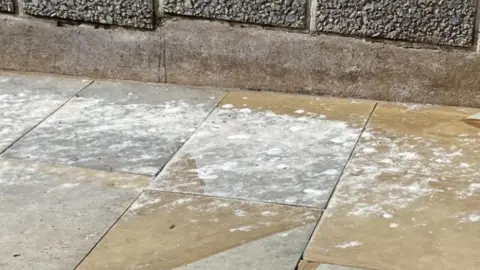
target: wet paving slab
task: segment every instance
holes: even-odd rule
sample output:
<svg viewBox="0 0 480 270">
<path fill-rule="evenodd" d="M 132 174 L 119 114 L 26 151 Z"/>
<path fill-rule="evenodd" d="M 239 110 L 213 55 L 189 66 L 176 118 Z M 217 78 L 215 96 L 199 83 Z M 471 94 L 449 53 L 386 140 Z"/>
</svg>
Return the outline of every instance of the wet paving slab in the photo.
<svg viewBox="0 0 480 270">
<path fill-rule="evenodd" d="M 344 266 L 340 265 L 324 264 L 317 262 L 302 261 L 304 260 L 300 261 L 296 270 L 371 270 L 369 269 L 360 268 L 354 267 Z"/>
<path fill-rule="evenodd" d="M 53 112 L 91 82 L 92 80 L 72 78 L 57 76 L 39 76 L 31 75 L 27 76 L 9 73 L 0 72 L 0 152 L 3 151 L 27 132 Z"/>
<path fill-rule="evenodd" d="M 99 240 L 136 198 L 149 181 L 148 177 L 135 175 L 116 173 L 87 169 L 14 160 L 0 159 L 0 268 L 21 270 L 34 269 L 44 270 L 67 269 L 73 269 Z"/>
<path fill-rule="evenodd" d="M 0 152 L 5 151 L 0 158 L 0 269 L 82 269 L 263 269 L 334 270 L 402 269 L 478 269 L 480 209 L 480 109 L 407 104 L 400 104 L 256 92 L 225 92 L 204 88 L 115 81 L 95 81 L 62 77 L 0 73 Z M 323 207 L 328 206 L 317 226 Z M 165 165 L 159 176 L 151 179 Z"/>
<path fill-rule="evenodd" d="M 3 157 L 25 160 L 35 160 L 55 164 L 71 165 L 89 168 L 147 175 L 156 174 L 214 108 L 223 96 L 224 92 L 207 89 L 199 89 L 176 86 L 129 82 L 96 81 L 64 106 L 6 152 Z"/>
<path fill-rule="evenodd" d="M 309 244 L 303 259 L 309 261 L 356 266 L 372 269 L 478 269 L 480 262 L 478 255 L 480 248 L 480 170 L 480 129 L 467 120 L 472 114 L 479 113 L 478 109 L 398 104 L 382 104 L 377 107 L 352 159 L 339 183 L 326 211 Z"/>
<path fill-rule="evenodd" d="M 347 160 L 351 153 L 366 122 L 374 107 L 375 102 L 276 94 L 272 93 L 230 92 L 218 107 L 179 151 L 149 187 L 151 189 L 207 195 L 322 208 L 328 199 Z"/>
<path fill-rule="evenodd" d="M 131 207 L 80 265 L 78 269 L 206 269 L 294 269 L 314 226 L 320 215 L 320 210 L 306 208 L 209 197 L 147 190 Z"/>
</svg>

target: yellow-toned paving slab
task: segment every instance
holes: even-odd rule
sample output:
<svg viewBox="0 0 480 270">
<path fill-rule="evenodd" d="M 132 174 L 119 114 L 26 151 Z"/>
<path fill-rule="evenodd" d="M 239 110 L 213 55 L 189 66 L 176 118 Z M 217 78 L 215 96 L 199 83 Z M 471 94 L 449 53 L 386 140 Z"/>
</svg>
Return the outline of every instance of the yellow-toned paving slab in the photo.
<svg viewBox="0 0 480 270">
<path fill-rule="evenodd" d="M 339 183 L 325 214 L 304 254 L 304 260 L 377 269 L 479 269 L 480 265 L 480 188 L 480 129 L 464 119 L 480 110 L 463 108 L 393 104 L 382 104 L 377 107 L 353 157 Z"/>
<path fill-rule="evenodd" d="M 147 190 L 134 204 L 82 263 L 78 269 L 153 269 L 157 270 L 184 267 L 197 262 L 196 267 L 185 269 L 235 269 L 223 267 L 241 267 L 237 269 L 263 269 L 252 265 L 256 260 L 250 260 L 248 256 L 243 256 L 244 266 L 241 261 L 229 261 L 227 256 L 219 256 L 217 260 L 198 262 L 225 252 L 231 252 L 237 258 L 234 250 L 251 243 L 275 236 L 276 245 L 266 243 L 255 251 L 260 254 L 270 252 L 269 248 L 279 251 L 272 257 L 263 258 L 262 265 L 274 265 L 272 261 L 279 260 L 278 269 L 293 269 L 320 214 L 320 210 L 271 204 L 256 203 L 244 201 L 217 199 L 210 197 L 169 193 Z M 299 229 L 304 231 L 301 238 L 296 232 L 294 240 L 289 238 L 291 232 Z M 277 240 L 283 237 L 285 241 Z M 289 246 L 295 246 L 294 250 Z"/>
<path fill-rule="evenodd" d="M 271 112 L 278 115 L 289 115 L 299 117 L 309 116 L 318 117 L 328 120 L 334 120 L 346 122 L 353 127 L 363 127 L 365 121 L 371 112 L 375 102 L 367 100 L 345 99 L 329 97 L 320 97 L 301 95 L 296 95 L 267 92 L 233 91 L 228 93 L 218 106 L 225 108 L 235 108 L 240 109 L 245 108 L 259 112 Z"/>
</svg>

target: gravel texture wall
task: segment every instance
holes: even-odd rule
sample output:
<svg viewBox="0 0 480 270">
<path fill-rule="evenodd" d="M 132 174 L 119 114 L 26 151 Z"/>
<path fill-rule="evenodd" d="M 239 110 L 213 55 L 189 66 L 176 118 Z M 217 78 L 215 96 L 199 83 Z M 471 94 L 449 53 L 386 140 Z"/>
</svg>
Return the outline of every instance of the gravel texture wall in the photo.
<svg viewBox="0 0 480 270">
<path fill-rule="evenodd" d="M 58 18 L 79 21 L 83 21 L 104 24 L 111 24 L 150 29 L 154 27 L 154 17 L 153 0 L 98 0 L 24 0 L 24 9 L 25 13 L 32 15 Z"/>
<path fill-rule="evenodd" d="M 245 23 L 302 29 L 306 31 L 313 29 L 319 33 L 334 33 L 345 35 L 378 38 L 463 47 L 472 47 L 474 40 L 476 9 L 476 0 L 283 0 L 121 0 L 0 0 L 0 10 L 12 11 L 14 4 L 10 1 L 23 1 L 23 9 L 26 14 L 61 19 L 151 29 L 155 28 L 156 9 L 173 16 L 177 15 Z M 309 20 L 308 14 L 312 14 L 313 20 Z"/>
<path fill-rule="evenodd" d="M 14 5 L 13 0 L 0 0 L 0 12 L 13 12 L 14 10 Z"/>
<path fill-rule="evenodd" d="M 318 0 L 317 9 L 317 30 L 323 32 L 330 32 L 351 35 L 374 37 L 422 42 L 429 43 L 459 46 L 472 46 L 476 9 L 476 0 L 356 0 Z"/>
<path fill-rule="evenodd" d="M 304 28 L 306 25 L 307 0 L 244 0 L 240 1 L 236 0 L 222 0 L 218 1 L 200 0 L 164 0 L 164 9 L 166 13 L 224 20 L 249 23 L 299 28 Z"/>
</svg>

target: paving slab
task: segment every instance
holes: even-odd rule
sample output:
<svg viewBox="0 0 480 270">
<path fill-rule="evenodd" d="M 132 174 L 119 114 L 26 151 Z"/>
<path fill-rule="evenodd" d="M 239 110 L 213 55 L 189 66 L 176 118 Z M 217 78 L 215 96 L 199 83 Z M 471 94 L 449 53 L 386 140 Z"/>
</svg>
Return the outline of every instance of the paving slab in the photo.
<svg viewBox="0 0 480 270">
<path fill-rule="evenodd" d="M 292 270 L 300 257 L 301 253 L 305 246 L 307 241 L 311 234 L 315 224 L 310 224 L 305 226 L 293 229 L 283 232 L 271 235 L 231 249 L 201 260 L 176 268 L 176 270 L 195 270 L 226 269 L 243 269 L 254 270 L 277 269 L 285 269 Z"/>
<path fill-rule="evenodd" d="M 10 73 L 0 73 L 0 152 L 4 151 L 5 149 L 64 103 L 76 93 L 89 84 L 92 80 L 52 76 L 21 75 Z"/>
<path fill-rule="evenodd" d="M 244 92 L 230 92 L 219 106 L 174 157 L 149 187 L 153 189 L 209 195 L 306 206 L 323 207 L 329 196 L 348 158 L 375 103 L 367 101 L 346 100 L 266 93 Z"/>
<path fill-rule="evenodd" d="M 476 113 L 478 109 L 400 104 L 382 104 L 377 107 L 353 157 L 337 187 L 336 191 L 305 253 L 304 260 L 377 269 L 478 269 L 480 262 L 478 255 L 480 248 L 480 237 L 478 233 L 480 226 L 480 170 L 480 129 L 466 118 Z"/>
<path fill-rule="evenodd" d="M 337 265 L 328 264 L 324 264 L 317 262 L 305 261 L 301 260 L 296 269 L 297 270 L 368 270 L 366 269 L 353 267 Z"/>
<path fill-rule="evenodd" d="M 14 269 L 18 270 L 29 269 L 53 270 L 58 269 L 73 269 L 108 229 L 128 207 L 148 183 L 149 177 L 77 168 L 13 160 L 0 159 L 0 265 L 0 269 Z"/>
<path fill-rule="evenodd" d="M 129 82 L 97 81 L 81 93 L 6 152 L 5 156 L 10 158 L 36 160 L 51 163 L 71 165 L 106 170 L 148 175 L 154 175 L 208 115 L 223 96 L 223 92 L 209 89 Z"/>
<path fill-rule="evenodd" d="M 184 269 L 225 269 L 224 265 L 235 265 L 235 258 L 242 258 L 236 265 L 235 269 L 266 269 L 254 267 L 266 265 L 276 258 L 282 258 L 283 265 L 279 265 L 280 269 L 290 269 L 294 268 L 308 239 L 310 231 L 320 215 L 320 210 L 280 205 L 221 199 L 211 197 L 146 190 L 80 265 L 78 269 L 174 269 L 180 267 Z M 261 260 L 261 262 L 250 261 L 246 256 L 251 255 L 253 250 L 257 253 L 253 258 Z M 243 263 L 254 268 L 243 268 L 239 263 Z M 269 256 L 262 256 L 261 252 Z"/>
</svg>

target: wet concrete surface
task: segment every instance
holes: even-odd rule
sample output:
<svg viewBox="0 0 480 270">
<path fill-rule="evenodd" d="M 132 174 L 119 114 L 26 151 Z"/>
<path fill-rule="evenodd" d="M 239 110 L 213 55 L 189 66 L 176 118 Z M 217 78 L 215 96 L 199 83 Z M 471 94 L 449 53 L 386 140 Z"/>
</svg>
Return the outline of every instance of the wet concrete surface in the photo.
<svg viewBox="0 0 480 270">
<path fill-rule="evenodd" d="M 116 171 L 148 175 L 154 175 L 178 149 L 208 115 L 224 95 L 221 91 L 188 89 L 172 86 L 163 86 L 142 83 L 101 81 L 95 83 L 80 93 L 32 132 L 23 138 L 5 153 L 5 157 L 40 161 L 49 163 L 71 165 L 110 171 Z"/>
<path fill-rule="evenodd" d="M 302 270 L 347 269 L 475 269 L 480 263 L 475 253 L 480 247 L 480 240 L 477 235 L 479 221 L 479 153 L 480 131 L 472 117 L 479 113 L 479 109 L 390 103 L 267 93 L 215 90 L 206 88 L 113 81 L 94 81 L 83 79 L 25 74 L 0 73 L 0 182 L 0 269 L 75 269 L 168 269 L 297 269 Z"/>
<path fill-rule="evenodd" d="M 73 269 L 124 211 L 148 183 L 148 178 L 143 176 L 129 175 L 84 169 L 14 160 L 8 160 L 1 158 L 0 163 L 0 229 L 1 233 L 0 242 L 0 269 L 40 269 L 44 270 L 61 269 Z"/>
<path fill-rule="evenodd" d="M 169 191 L 193 193 L 277 203 L 308 206 L 323 208 L 328 199 L 348 158 L 354 147 L 375 103 L 366 101 L 348 101 L 337 99 L 310 97 L 301 97 L 264 93 L 231 92 L 176 155 L 168 165 L 152 183 L 149 188 Z"/>
<path fill-rule="evenodd" d="M 88 79 L 80 79 L 56 76 L 23 76 L 12 73 L 0 73 L 0 152 L 4 151 L 9 145 L 19 138 L 67 101 L 83 88 L 87 86 L 92 81 Z"/>
</svg>

